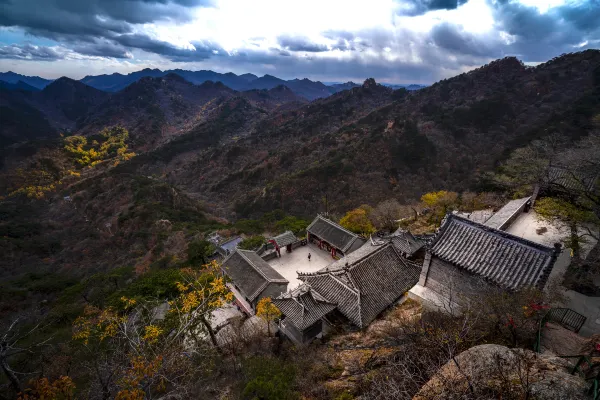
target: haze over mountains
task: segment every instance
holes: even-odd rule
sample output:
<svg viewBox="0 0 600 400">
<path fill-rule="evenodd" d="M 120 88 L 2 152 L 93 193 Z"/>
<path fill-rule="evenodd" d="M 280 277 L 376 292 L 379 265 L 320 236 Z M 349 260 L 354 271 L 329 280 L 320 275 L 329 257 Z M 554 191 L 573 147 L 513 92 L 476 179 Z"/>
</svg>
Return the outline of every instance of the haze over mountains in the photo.
<svg viewBox="0 0 600 400">
<path fill-rule="evenodd" d="M 315 82 L 305 78 L 303 79 L 284 80 L 271 75 L 265 75 L 261 77 L 251 74 L 218 73 L 210 70 L 192 71 L 178 69 L 162 71 L 158 69 L 145 69 L 125 75 L 118 73 L 107 75 L 87 76 L 80 80 L 84 84 L 103 91 L 112 92 L 117 92 L 123 89 L 142 78 L 149 77 L 161 77 L 171 74 L 175 74 L 194 84 L 201 84 L 207 81 L 220 82 L 232 89 L 239 91 L 244 91 L 256 89 L 271 89 L 281 85 L 286 86 L 298 95 L 310 100 L 326 97 L 337 92 L 359 86 L 353 82 L 327 85 L 320 82 Z M 37 77 L 24 76 L 10 71 L 5 73 L 0 73 L 0 85 L 10 90 L 41 90 L 53 81 Z M 405 87 L 409 90 L 417 90 L 426 86 L 422 85 L 408 84 L 410 85 L 388 85 L 396 89 Z"/>
<path fill-rule="evenodd" d="M 251 82 L 261 81 L 268 89 L 235 90 L 220 82 L 206 81 L 198 86 L 175 72 L 157 77 L 141 77 L 118 92 L 106 92 L 67 78 L 58 79 L 39 92 L 0 90 L 0 137 L 5 146 L 32 139 L 56 138 L 61 131 L 92 136 L 107 126 L 121 125 L 128 129 L 137 157 L 119 167 L 147 175 L 162 175 L 166 181 L 209 201 L 215 197 L 228 200 L 219 205 L 219 215 L 237 217 L 265 211 L 284 203 L 286 210 L 310 215 L 319 207 L 321 195 L 327 191 L 332 207 L 347 209 L 359 201 L 376 201 L 393 195 L 399 198 L 417 198 L 421 192 L 441 187 L 464 189 L 476 183 L 477 171 L 489 170 L 511 150 L 554 129 L 570 137 L 580 136 L 581 127 L 590 126 L 589 118 L 599 103 L 600 79 L 600 51 L 589 50 L 559 57 L 536 67 L 527 67 L 515 58 L 506 58 L 418 91 L 394 90 L 369 79 L 362 85 L 309 102 L 291 88 L 273 77 L 231 76 L 232 80 Z M 283 195 L 300 187 L 312 187 L 310 191 Z"/>
</svg>

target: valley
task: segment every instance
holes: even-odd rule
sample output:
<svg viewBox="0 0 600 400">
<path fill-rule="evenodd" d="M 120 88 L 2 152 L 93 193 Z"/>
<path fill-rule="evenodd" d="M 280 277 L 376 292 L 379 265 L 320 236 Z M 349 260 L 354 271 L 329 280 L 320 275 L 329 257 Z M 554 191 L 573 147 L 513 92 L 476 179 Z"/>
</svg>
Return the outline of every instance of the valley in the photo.
<svg viewBox="0 0 600 400">
<path fill-rule="evenodd" d="M 585 153 L 585 140 L 594 140 L 600 121 L 600 50 L 588 50 L 563 55 L 536 66 L 527 66 L 515 57 L 507 57 L 426 87 L 387 87 L 368 77 L 362 84 L 326 84 L 304 80 L 282 80 L 273 76 L 219 74 L 211 71 L 143 70 L 137 74 L 88 76 L 80 81 L 65 78 L 49 81 L 15 79 L 0 87 L 0 318 L 7 321 L 23 315 L 34 321 L 40 315 L 52 320 L 46 328 L 66 351 L 65 361 L 45 363 L 62 372 L 69 363 L 86 365 L 89 370 L 72 372 L 88 399 L 104 390 L 112 396 L 126 383 L 112 381 L 102 390 L 102 380 L 115 365 L 133 376 L 127 360 L 118 359 L 128 340 L 120 336 L 135 308 L 135 325 L 144 319 L 143 348 L 160 352 L 164 365 L 146 358 L 149 388 L 185 386 L 200 376 L 202 384 L 193 393 L 223 399 L 236 397 L 267 368 L 271 378 L 294 383 L 294 393 L 313 399 L 395 398 L 386 391 L 404 388 L 414 396 L 452 356 L 485 346 L 531 347 L 545 308 L 525 313 L 522 307 L 557 302 L 548 293 L 528 292 L 508 300 L 482 296 L 482 300 L 497 308 L 496 320 L 443 317 L 402 296 L 419 280 L 423 259 L 394 250 L 393 239 L 407 228 L 425 242 L 439 231 L 453 210 L 468 213 L 495 210 L 512 198 L 531 196 L 541 177 L 532 172 L 537 167 L 548 170 L 546 156 L 560 154 L 560 161 L 597 160 L 596 155 Z M 391 268 L 374 269 L 370 279 L 392 293 L 364 321 L 340 306 L 331 340 L 320 338 L 310 347 L 318 366 L 288 343 L 271 337 L 272 320 L 257 324 L 255 315 L 211 332 L 206 320 L 188 321 L 191 308 L 210 321 L 213 312 L 235 303 L 219 263 L 232 259 L 220 246 L 232 238 L 250 250 L 267 250 L 268 239 L 291 232 L 302 256 L 285 268 L 285 278 L 301 289 L 294 296 L 307 296 L 337 251 L 320 239 L 311 243 L 311 220 L 324 213 L 339 230 L 371 245 L 405 268 L 387 282 L 381 276 Z M 596 226 L 594 189 L 586 186 L 585 196 L 594 197 L 575 212 L 569 205 L 542 202 L 538 209 L 572 230 L 564 245 L 579 255 L 578 228 Z M 581 269 L 566 273 L 568 288 L 597 296 L 595 261 L 581 261 Z M 183 345 L 162 332 L 184 326 L 202 352 L 182 361 Z M 335 296 L 325 284 L 311 295 L 315 303 L 333 304 Z M 308 253 L 319 251 L 305 277 L 296 281 L 294 274 Z M 375 290 L 356 275 L 343 283 L 359 294 Z M 418 370 L 410 380 L 395 373 L 395 365 Z M 405 363 L 416 350 L 423 355 L 418 368 Z M 174 381 L 164 384 L 156 372 L 158 363 Z M 550 244 L 539 251 L 554 264 L 556 256 Z M 448 340 L 453 347 L 449 352 L 434 345 L 437 340 Z M 87 350 L 103 365 L 85 364 Z M 33 371 L 34 361 L 17 357 L 21 365 Z M 346 270 L 362 263 L 363 259 L 346 259 Z M 519 313 L 515 327 L 502 318 Z M 166 303 L 174 311 L 157 318 Z M 515 175 L 524 177 L 518 189 L 514 187 Z M 530 156 L 531 166 L 523 162 L 522 151 Z M 254 318 L 258 331 L 247 332 Z M 422 317 L 427 330 L 414 322 Z M 343 258 L 350 247 L 339 246 Z M 545 285 L 546 270 L 538 271 Z M 205 295 L 209 303 L 194 302 Z M 308 378 L 320 382 L 312 388 Z M 573 220 L 559 219 L 562 212 Z"/>
</svg>

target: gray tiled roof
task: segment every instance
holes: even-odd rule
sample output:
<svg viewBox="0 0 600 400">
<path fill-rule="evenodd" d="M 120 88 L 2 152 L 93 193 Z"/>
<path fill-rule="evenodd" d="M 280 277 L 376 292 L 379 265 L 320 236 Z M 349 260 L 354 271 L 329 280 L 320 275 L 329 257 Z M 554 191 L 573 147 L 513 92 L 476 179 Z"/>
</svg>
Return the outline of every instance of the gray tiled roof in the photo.
<svg viewBox="0 0 600 400">
<path fill-rule="evenodd" d="M 414 237 L 410 232 L 406 231 L 402 231 L 399 229 L 392 235 L 391 240 L 394 246 L 401 254 L 405 254 L 410 257 L 416 252 L 426 245 L 425 241 L 419 239 Z"/>
<path fill-rule="evenodd" d="M 281 283 L 289 283 L 285 278 L 274 269 L 255 252 L 246 250 L 236 249 L 223 262 L 221 267 L 223 271 L 243 293 L 250 301 L 254 301 L 267 286 L 270 282 Z"/>
<path fill-rule="evenodd" d="M 243 239 L 240 237 L 235 237 L 233 238 L 228 240 L 218 245 L 217 250 L 222 254 L 225 256 L 231 253 Z"/>
<path fill-rule="evenodd" d="M 332 245 L 338 249 L 345 253 L 354 248 L 360 247 L 358 244 L 362 245 L 365 241 L 357 235 L 344 228 L 338 224 L 330 220 L 318 215 L 307 228 L 307 232 L 316 236 Z"/>
<path fill-rule="evenodd" d="M 309 285 L 303 284 L 297 288 L 290 292 L 286 293 L 272 301 L 280 310 L 284 314 L 286 319 L 292 322 L 298 329 L 303 330 L 309 327 L 335 309 L 336 305 L 327 301 L 324 297 L 315 292 Z"/>
<path fill-rule="evenodd" d="M 305 274 L 299 273 L 299 279 L 310 285 L 310 287 L 332 303 L 336 304 L 339 311 L 360 328 L 366 326 L 375 318 L 414 285 L 418 282 L 421 267 L 404 259 L 390 242 L 386 245 L 373 247 L 372 252 L 340 269 L 324 270 L 315 273 Z"/>
<path fill-rule="evenodd" d="M 431 251 L 434 256 L 480 276 L 505 288 L 514 290 L 526 287 L 535 287 L 542 288 L 545 284 L 555 261 L 555 253 L 553 249 L 498 230 L 485 226 L 455 215 L 448 214 L 433 244 Z"/>
<path fill-rule="evenodd" d="M 298 241 L 298 238 L 291 231 L 287 231 L 283 233 L 272 238 L 277 244 L 280 248 L 294 243 Z"/>
<path fill-rule="evenodd" d="M 560 188 L 579 190 L 589 190 L 593 188 L 598 177 L 595 173 L 587 170 L 576 170 L 561 166 L 553 166 L 549 167 L 545 179 L 545 184 L 552 187 L 552 186 Z"/>
<path fill-rule="evenodd" d="M 350 265 L 370 254 L 378 248 L 387 243 L 385 242 L 375 243 L 371 241 L 367 241 L 359 248 L 352 252 L 320 269 L 318 272 L 325 272 L 337 270 L 345 268 L 347 264 Z"/>
<path fill-rule="evenodd" d="M 518 199 L 510 201 L 488 219 L 484 223 L 484 225 L 497 229 L 501 230 L 507 228 L 507 224 L 513 217 L 517 213 L 523 210 L 524 206 L 531 199 L 531 195 L 527 197 Z"/>
</svg>

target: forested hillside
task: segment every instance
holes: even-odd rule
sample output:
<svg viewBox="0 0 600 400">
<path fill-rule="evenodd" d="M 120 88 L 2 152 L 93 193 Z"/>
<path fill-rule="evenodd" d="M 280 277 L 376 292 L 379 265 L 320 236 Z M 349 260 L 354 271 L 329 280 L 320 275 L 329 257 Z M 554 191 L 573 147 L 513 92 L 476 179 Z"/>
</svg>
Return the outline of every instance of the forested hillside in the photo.
<svg viewBox="0 0 600 400">
<path fill-rule="evenodd" d="M 397 229 L 399 218 L 413 219 L 410 229 L 428 234 L 437 228 L 445 213 L 456 207 L 470 211 L 504 204 L 502 200 L 516 193 L 501 180 L 515 158 L 520 162 L 516 175 L 528 170 L 517 156 L 550 142 L 579 150 L 572 160 L 585 153 L 585 140 L 600 125 L 600 50 L 589 50 L 562 56 L 531 68 L 511 56 L 417 91 L 395 90 L 368 79 L 362 84 L 310 102 L 274 77 L 235 77 L 243 80 L 270 79 L 271 89 L 235 90 L 220 82 L 204 81 L 198 86 L 174 73 L 136 79 L 109 93 L 63 77 L 39 91 L 0 90 L 0 321 L 18 321 L 0 328 L 17 338 L 16 328 L 32 333 L 27 340 L 28 351 L 51 336 L 52 348 L 29 357 L 0 348 L 0 361 L 31 372 L 44 365 L 43 376 L 68 377 L 47 381 L 31 381 L 5 372 L 0 384 L 16 393 L 25 387 L 77 394 L 83 398 L 140 398 L 146 393 L 206 398 L 295 398 L 335 399 L 412 397 L 452 357 L 474 345 L 486 343 L 531 347 L 543 311 L 523 312 L 522 306 L 550 301 L 537 292 L 509 299 L 483 299 L 498 307 L 498 320 L 445 318 L 437 314 L 423 317 L 431 331 L 410 322 L 423 312 L 412 302 L 387 315 L 372 331 L 359 333 L 347 331 L 309 357 L 270 338 L 240 330 L 219 347 L 206 320 L 230 296 L 216 264 L 202 267 L 216 251 L 207 240 L 214 231 L 225 238 L 243 234 L 248 249 L 262 245 L 268 237 L 290 230 L 301 238 L 311 218 L 323 211 L 358 233 Z M 188 357 L 180 334 L 197 340 L 198 352 Z M 423 364 L 409 366 L 413 350 L 423 352 Z M 126 322 L 133 320 L 141 330 L 132 335 Z M 435 344 L 445 340 L 453 345 L 450 353 Z M 132 343 L 144 358 L 129 358 Z M 409 380 L 397 365 L 416 371 Z M 510 314 L 518 321 L 512 326 L 502 318 Z M 569 222 L 576 233 L 583 219 Z M 547 158 L 533 158 L 539 167 Z M 597 210 L 595 202 L 585 217 Z M 167 300 L 172 314 L 162 308 Z M 409 389 L 398 396 L 398 386 Z"/>
</svg>

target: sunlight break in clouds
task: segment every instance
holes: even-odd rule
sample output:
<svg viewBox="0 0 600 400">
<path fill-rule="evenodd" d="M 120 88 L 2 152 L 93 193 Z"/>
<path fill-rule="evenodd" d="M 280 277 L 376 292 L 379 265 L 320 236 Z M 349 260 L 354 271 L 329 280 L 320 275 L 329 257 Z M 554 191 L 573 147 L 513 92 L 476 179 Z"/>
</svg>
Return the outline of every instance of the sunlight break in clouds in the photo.
<svg viewBox="0 0 600 400">
<path fill-rule="evenodd" d="M 80 79 L 86 73 L 128 72 L 146 67 L 160 68 L 211 69 L 221 72 L 272 74 L 288 79 L 296 77 L 332 81 L 361 80 L 371 76 L 381 81 L 401 83 L 429 83 L 484 64 L 494 59 L 513 55 L 530 64 L 539 63 L 562 53 L 600 46 L 600 3 L 596 0 L 386 0 L 356 1 L 326 0 L 287 1 L 279 0 L 145 0 L 109 1 L 101 0 L 46 2 L 38 0 L 5 0 L 0 18 L 0 71 L 8 70 L 54 78 L 65 75 Z"/>
</svg>

